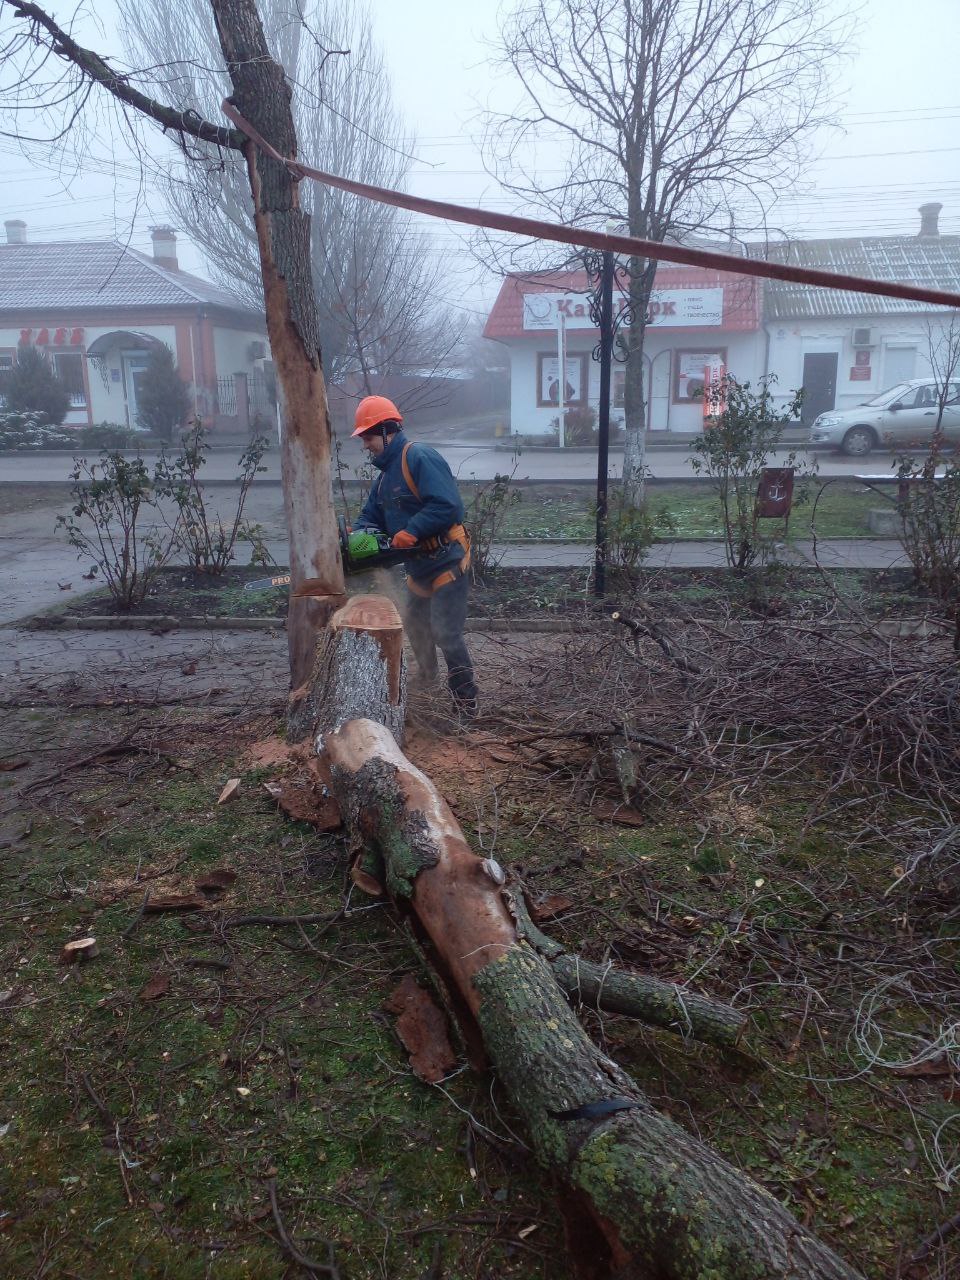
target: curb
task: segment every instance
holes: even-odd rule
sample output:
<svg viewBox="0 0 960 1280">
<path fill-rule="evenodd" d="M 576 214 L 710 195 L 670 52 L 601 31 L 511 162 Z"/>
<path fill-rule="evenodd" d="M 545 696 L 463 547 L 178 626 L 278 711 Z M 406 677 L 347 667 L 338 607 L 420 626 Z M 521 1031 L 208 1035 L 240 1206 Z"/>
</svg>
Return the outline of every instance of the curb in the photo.
<svg viewBox="0 0 960 1280">
<path fill-rule="evenodd" d="M 145 615 L 124 619 L 109 615 L 101 616 L 90 615 L 57 619 L 29 619 L 22 623 L 6 623 L 5 628 L 38 631 L 117 631 L 204 631 L 211 630 L 270 631 L 281 632 L 285 630 L 285 619 L 195 616 L 180 619 L 165 615 Z M 582 631 L 584 618 L 572 615 L 565 617 L 539 618 L 467 618 L 465 632 L 484 634 L 561 634 Z M 884 618 L 875 620 L 872 630 L 893 638 L 926 637 L 952 631 L 952 623 L 934 618 Z M 760 628 L 769 625 L 769 620 L 762 618 L 741 618 L 738 624 Z M 819 626 L 832 630 L 852 625 L 842 620 L 824 620 Z M 691 619 L 692 624 L 714 624 L 716 620 Z M 597 621 L 606 617 L 599 610 L 592 613 Z"/>
<path fill-rule="evenodd" d="M 285 619 L 207 616 L 201 615 L 179 618 L 168 615 L 141 615 L 125 618 L 109 615 L 85 615 L 87 616 L 37 617 L 19 622 L 6 624 L 7 628 L 35 631 L 113 631 L 120 630 L 141 631 L 195 631 L 200 630 L 285 631 Z M 577 618 L 490 618 L 468 618 L 464 627 L 467 632 L 506 632 L 557 633 L 577 629 Z"/>
</svg>

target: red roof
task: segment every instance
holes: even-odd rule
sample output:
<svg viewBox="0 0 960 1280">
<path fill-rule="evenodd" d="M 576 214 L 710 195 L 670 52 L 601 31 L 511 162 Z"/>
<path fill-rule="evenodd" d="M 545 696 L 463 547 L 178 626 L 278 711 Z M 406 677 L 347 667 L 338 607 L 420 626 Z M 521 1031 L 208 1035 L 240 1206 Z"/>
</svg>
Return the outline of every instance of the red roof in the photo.
<svg viewBox="0 0 960 1280">
<path fill-rule="evenodd" d="M 543 273 L 535 275 L 511 274 L 505 278 L 484 329 L 484 336 L 491 339 L 542 338 L 542 331 L 523 328 L 523 298 L 525 294 L 569 292 L 583 294 L 591 289 L 585 270 Z M 756 279 L 708 269 L 690 267 L 668 268 L 661 267 L 657 272 L 654 289 L 665 290 L 723 288 L 723 302 L 722 331 L 754 331 L 760 326 L 759 289 Z M 672 326 L 672 332 L 698 332 L 699 326 Z M 597 329 L 580 331 L 596 334 Z"/>
</svg>

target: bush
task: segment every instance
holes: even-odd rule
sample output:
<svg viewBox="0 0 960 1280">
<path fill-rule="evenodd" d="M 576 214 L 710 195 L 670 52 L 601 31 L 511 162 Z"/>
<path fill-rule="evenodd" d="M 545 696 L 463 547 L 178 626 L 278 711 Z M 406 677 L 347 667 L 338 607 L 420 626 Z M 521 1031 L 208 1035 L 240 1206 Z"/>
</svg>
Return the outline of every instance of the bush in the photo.
<svg viewBox="0 0 960 1280">
<path fill-rule="evenodd" d="M 728 564 L 742 573 L 759 561 L 762 567 L 775 551 L 776 541 L 758 503 L 758 487 L 769 455 L 780 448 L 783 431 L 800 412 L 802 392 L 798 391 L 781 411 L 774 407 L 772 387 L 777 380 L 771 375 L 759 379 L 757 392 L 752 392 L 750 382 L 741 382 L 727 373 L 708 391 L 710 412 L 705 432 L 693 441 L 691 465 L 694 472 L 712 480 L 720 499 Z M 807 500 L 804 489 L 794 489 L 794 506 Z M 797 452 L 790 452 L 783 465 L 797 469 Z M 812 473 L 797 472 L 797 480 L 809 479 Z M 785 525 L 780 525 L 780 538 L 785 535 Z"/>
<path fill-rule="evenodd" d="M 137 418 L 138 425 L 167 443 L 171 442 L 175 431 L 186 423 L 192 407 L 186 385 L 178 374 L 173 354 L 167 346 L 161 345 L 151 351 L 146 367 L 140 377 L 137 390 L 138 413 Z"/>
<path fill-rule="evenodd" d="M 70 400 L 68 391 L 53 369 L 52 363 L 38 347 L 19 347 L 17 354 L 17 362 L 4 376 L 3 391 L 6 407 L 10 410 L 41 414 L 48 425 L 60 426 L 69 408 Z"/>
<path fill-rule="evenodd" d="M 898 507 L 903 522 L 901 541 L 919 584 L 945 606 L 954 623 L 953 648 L 960 653 L 960 468 L 955 459 L 943 463 L 942 438 L 935 439 L 923 464 L 918 466 L 909 458 L 897 458 L 899 479 L 911 481 L 905 495 L 899 499 Z M 942 462 L 946 470 L 940 476 L 936 472 Z"/>
<path fill-rule="evenodd" d="M 72 448 L 76 442 L 76 433 L 49 425 L 46 414 L 40 412 L 0 411 L 0 450 L 15 451 Z"/>
<path fill-rule="evenodd" d="M 516 463 L 510 474 L 496 474 L 492 480 L 478 484 L 465 511 L 465 522 L 471 538 L 471 573 L 473 582 L 482 582 L 490 571 L 499 563 L 494 554 L 494 544 L 503 523 L 509 503 L 519 501 L 522 495 L 511 486 L 516 470 Z"/>
<path fill-rule="evenodd" d="M 115 423 L 104 422 L 78 429 L 74 434 L 74 443 L 87 450 L 115 450 L 128 448 L 144 442 L 144 433 L 135 431 Z"/>
<path fill-rule="evenodd" d="M 589 406 L 567 408 L 564 414 L 564 437 L 566 445 L 572 446 L 579 445 L 589 445 L 598 443 L 597 418 L 597 411 Z"/>
<path fill-rule="evenodd" d="M 213 575 L 222 574 L 235 557 L 237 543 L 244 540 L 251 544 L 253 557 L 262 559 L 265 549 L 263 530 L 243 518 L 243 510 L 251 486 L 257 474 L 265 469 L 261 464 L 269 442 L 263 437 L 254 437 L 244 450 L 239 460 L 239 492 L 232 516 L 225 524 L 214 512 L 207 509 L 200 473 L 209 452 L 206 430 L 198 418 L 188 435 L 183 439 L 180 452 L 171 458 L 162 452 L 156 467 L 155 481 L 158 495 L 173 500 L 178 513 L 175 529 L 176 546 L 186 554 L 188 563 L 195 572 Z"/>
<path fill-rule="evenodd" d="M 151 477 L 141 459 L 127 460 L 119 452 L 101 454 L 99 461 L 92 464 L 81 458 L 74 458 L 71 514 L 58 517 L 56 528 L 64 528 L 69 542 L 78 552 L 78 558 L 92 559 L 98 567 L 119 611 L 128 611 L 142 602 L 152 580 L 170 557 L 175 546 L 176 530 L 164 536 L 158 530 L 155 477 Z M 150 528 L 145 533 L 139 524 L 144 507 L 150 512 Z"/>
</svg>

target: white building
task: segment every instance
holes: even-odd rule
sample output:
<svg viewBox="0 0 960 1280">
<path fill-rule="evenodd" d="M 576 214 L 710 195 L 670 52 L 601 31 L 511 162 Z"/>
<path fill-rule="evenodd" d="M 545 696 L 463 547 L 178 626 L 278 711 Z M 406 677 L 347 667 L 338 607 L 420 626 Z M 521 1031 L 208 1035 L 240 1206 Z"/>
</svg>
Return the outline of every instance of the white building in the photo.
<svg viewBox="0 0 960 1280">
<path fill-rule="evenodd" d="M 795 388 L 804 387 L 803 418 L 807 422 L 828 409 L 856 405 L 900 380 L 929 372 L 929 327 L 936 338 L 949 323 L 950 311 L 916 303 L 663 264 L 659 268 L 643 347 L 648 430 L 697 432 L 703 421 L 703 377 L 721 368 L 741 381 L 754 382 L 765 374 L 775 375 L 778 395 L 786 402 Z M 599 364 L 591 358 L 600 336 L 590 314 L 589 282 L 584 271 L 506 276 L 487 322 L 484 336 L 502 342 L 509 349 L 511 368 L 511 432 L 522 435 L 555 436 L 559 415 L 559 342 L 566 342 L 565 408 L 596 408 L 599 401 Z M 922 205 L 920 232 L 912 236 L 839 238 L 754 245 L 725 244 L 722 251 L 888 281 L 898 281 L 960 291 L 960 236 L 938 235 L 939 204 Z M 612 422 L 622 421 L 623 366 L 614 363 Z"/>
<path fill-rule="evenodd" d="M 175 233 L 167 227 L 153 230 L 153 258 L 114 242 L 29 243 L 23 221 L 6 221 L 6 243 L 0 245 L 0 369 L 13 366 L 18 348 L 30 344 L 44 349 L 70 392 L 71 404 L 65 426 L 105 422 L 135 427 L 137 420 L 137 385 L 152 348 L 163 343 L 173 352 L 179 372 L 189 389 L 195 414 L 221 432 L 246 432 L 253 412 L 270 413 L 270 391 L 263 374 L 268 352 L 263 314 L 206 281 L 178 269 Z"/>
<path fill-rule="evenodd" d="M 854 407 L 901 380 L 930 373 L 930 341 L 938 342 L 953 315 L 945 308 L 858 293 L 849 293 L 770 280 L 764 282 L 764 326 L 768 348 L 764 366 L 777 376 L 779 393 L 804 386 L 803 421 L 810 422 L 820 413 L 836 408 Z M 911 283 L 960 293 L 960 236 L 940 236 L 938 222 L 941 204 L 929 203 L 922 205 L 919 232 L 911 236 L 855 237 L 794 241 L 748 246 L 749 256 L 891 282 Z"/>
</svg>

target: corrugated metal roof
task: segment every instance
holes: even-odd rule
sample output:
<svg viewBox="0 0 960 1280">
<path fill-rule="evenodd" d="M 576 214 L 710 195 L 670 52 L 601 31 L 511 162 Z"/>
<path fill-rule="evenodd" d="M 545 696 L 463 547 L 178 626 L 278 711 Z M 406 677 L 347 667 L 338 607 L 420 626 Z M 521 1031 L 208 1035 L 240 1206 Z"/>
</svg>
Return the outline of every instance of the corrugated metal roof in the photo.
<svg viewBox="0 0 960 1280">
<path fill-rule="evenodd" d="M 527 337 L 543 341 L 542 332 L 523 328 L 523 299 L 525 294 L 568 291 L 574 294 L 588 292 L 591 288 L 586 271 L 571 271 L 544 272 L 536 275 L 510 274 L 504 280 L 483 331 L 485 337 L 498 340 Z M 657 290 L 724 288 L 723 330 L 756 331 L 760 322 L 758 302 L 759 288 L 752 278 L 695 267 L 659 267 L 654 284 Z M 688 328 L 678 326 L 670 330 L 677 333 L 690 332 Z M 581 330 L 580 333 L 596 333 L 598 330 Z"/>
<path fill-rule="evenodd" d="M 954 291 L 960 290 L 960 236 L 912 236 L 841 238 L 787 241 L 746 245 L 749 257 L 873 278 L 880 281 L 909 283 Z M 943 309 L 914 302 L 860 293 L 849 293 L 772 280 L 764 281 L 765 312 L 767 319 L 853 318 L 893 314 L 933 312 Z"/>
<path fill-rule="evenodd" d="M 147 256 L 113 241 L 101 242 L 71 242 L 0 244 L 0 312 L 23 311 L 179 307 L 196 308 L 199 303 L 257 315 L 249 305 L 207 281 L 187 273 L 166 269 Z"/>
</svg>

